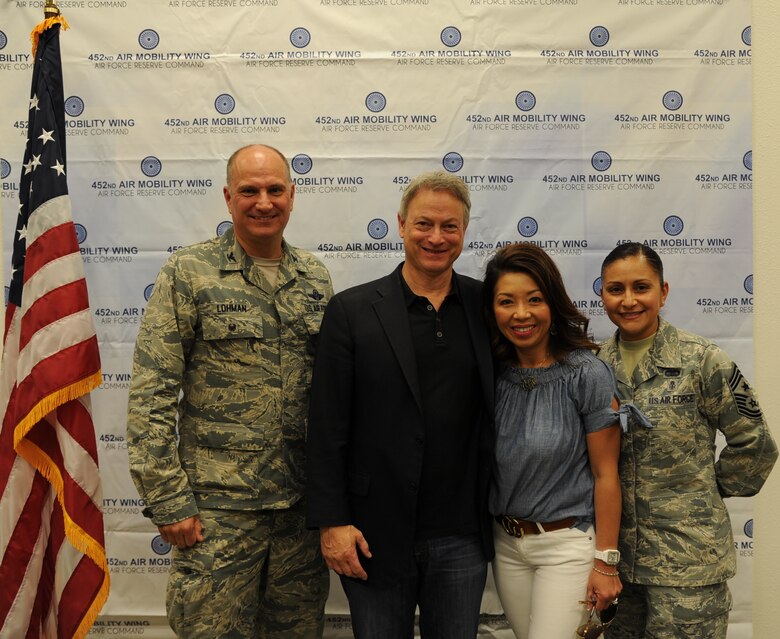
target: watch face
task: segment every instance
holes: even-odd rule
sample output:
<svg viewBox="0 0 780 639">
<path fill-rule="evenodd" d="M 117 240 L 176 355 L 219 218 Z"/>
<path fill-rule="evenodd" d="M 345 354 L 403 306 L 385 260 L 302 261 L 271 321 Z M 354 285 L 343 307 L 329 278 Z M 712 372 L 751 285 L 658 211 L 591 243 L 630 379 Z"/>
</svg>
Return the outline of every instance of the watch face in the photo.
<svg viewBox="0 0 780 639">
<path fill-rule="evenodd" d="M 609 565 L 618 565 L 620 558 L 620 552 L 617 550 L 606 550 L 602 551 L 596 551 L 596 558 L 600 559 L 605 563 Z"/>
</svg>

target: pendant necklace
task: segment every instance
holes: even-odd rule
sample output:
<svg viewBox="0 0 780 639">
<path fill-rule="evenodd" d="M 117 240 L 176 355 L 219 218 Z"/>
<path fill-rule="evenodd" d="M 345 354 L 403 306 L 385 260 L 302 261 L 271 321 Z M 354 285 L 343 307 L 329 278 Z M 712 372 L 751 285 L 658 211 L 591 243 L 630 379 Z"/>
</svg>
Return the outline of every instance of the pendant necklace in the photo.
<svg viewBox="0 0 780 639">
<path fill-rule="evenodd" d="M 537 380 L 536 376 L 532 375 L 522 375 L 519 381 L 519 386 L 525 391 L 530 391 L 534 389 L 537 385 Z M 543 368 L 550 358 L 549 352 L 543 361 L 537 365 L 528 368 L 533 369 Z"/>
</svg>

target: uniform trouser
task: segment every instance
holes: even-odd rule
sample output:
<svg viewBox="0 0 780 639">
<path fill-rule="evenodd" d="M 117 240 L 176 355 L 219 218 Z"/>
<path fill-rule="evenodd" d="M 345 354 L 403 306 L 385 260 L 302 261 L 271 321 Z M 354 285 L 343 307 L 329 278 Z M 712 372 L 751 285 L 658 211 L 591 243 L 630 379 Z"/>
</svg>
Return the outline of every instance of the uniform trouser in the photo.
<svg viewBox="0 0 780 639">
<path fill-rule="evenodd" d="M 723 583 L 694 587 L 669 587 L 624 583 L 616 616 L 604 635 L 609 639 L 726 639 L 729 611 L 731 607 L 731 597 L 727 584 Z"/>
<path fill-rule="evenodd" d="M 579 602 L 586 599 L 588 578 L 593 567 L 595 544 L 592 526 L 585 533 L 576 527 L 516 538 L 507 534 L 499 524 L 494 523 L 495 557 L 493 561 L 493 572 L 498 594 L 510 625 L 518 639 L 559 639 L 573 637 L 578 626 L 587 620 L 587 607 Z"/>
<path fill-rule="evenodd" d="M 306 530 L 302 505 L 295 505 L 291 509 L 259 511 L 200 510 L 204 541 L 188 549 L 174 549 L 172 570 L 169 577 L 166 601 L 170 625 L 180 639 L 320 639 L 324 625 L 324 608 L 329 586 L 327 569 L 321 556 L 318 531 Z"/>
</svg>

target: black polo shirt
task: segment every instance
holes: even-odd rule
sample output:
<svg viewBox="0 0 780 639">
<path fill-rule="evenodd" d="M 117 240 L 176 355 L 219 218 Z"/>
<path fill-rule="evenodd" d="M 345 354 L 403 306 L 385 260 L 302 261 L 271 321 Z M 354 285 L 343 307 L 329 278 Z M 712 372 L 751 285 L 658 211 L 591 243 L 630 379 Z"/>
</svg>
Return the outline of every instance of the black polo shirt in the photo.
<svg viewBox="0 0 780 639">
<path fill-rule="evenodd" d="M 477 495 L 479 435 L 480 416 L 483 406 L 481 387 L 476 359 L 461 297 L 454 276 L 451 290 L 437 311 L 427 298 L 415 294 L 406 283 L 399 268 L 399 275 L 404 293 L 417 365 L 425 428 L 423 465 L 418 496 L 416 539 L 420 540 L 475 533 L 479 531 Z"/>
</svg>

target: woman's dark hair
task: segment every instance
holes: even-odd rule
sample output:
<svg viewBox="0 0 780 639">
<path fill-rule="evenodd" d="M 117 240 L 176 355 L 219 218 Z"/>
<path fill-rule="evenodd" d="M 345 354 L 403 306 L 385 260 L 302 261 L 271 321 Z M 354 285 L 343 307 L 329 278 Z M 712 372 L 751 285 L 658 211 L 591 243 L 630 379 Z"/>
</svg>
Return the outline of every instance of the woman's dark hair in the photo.
<svg viewBox="0 0 780 639">
<path fill-rule="evenodd" d="M 651 248 L 639 242 L 628 242 L 617 245 L 606 257 L 603 261 L 601 267 L 601 275 L 603 280 L 604 273 L 607 267 L 617 260 L 624 259 L 631 257 L 644 256 L 650 267 L 658 275 L 662 288 L 664 283 L 663 264 L 661 259 L 657 253 Z"/>
<path fill-rule="evenodd" d="M 482 293 L 483 315 L 489 329 L 493 354 L 497 361 L 516 361 L 516 354 L 513 344 L 502 335 L 497 326 L 493 309 L 493 302 L 497 283 L 500 277 L 507 273 L 525 273 L 535 281 L 551 311 L 550 351 L 557 358 L 579 348 L 584 348 L 598 352 L 598 346 L 587 335 L 589 320 L 575 306 L 567 293 L 558 268 L 545 251 L 535 245 L 525 244 L 512 244 L 497 251 L 487 264 Z"/>
</svg>

